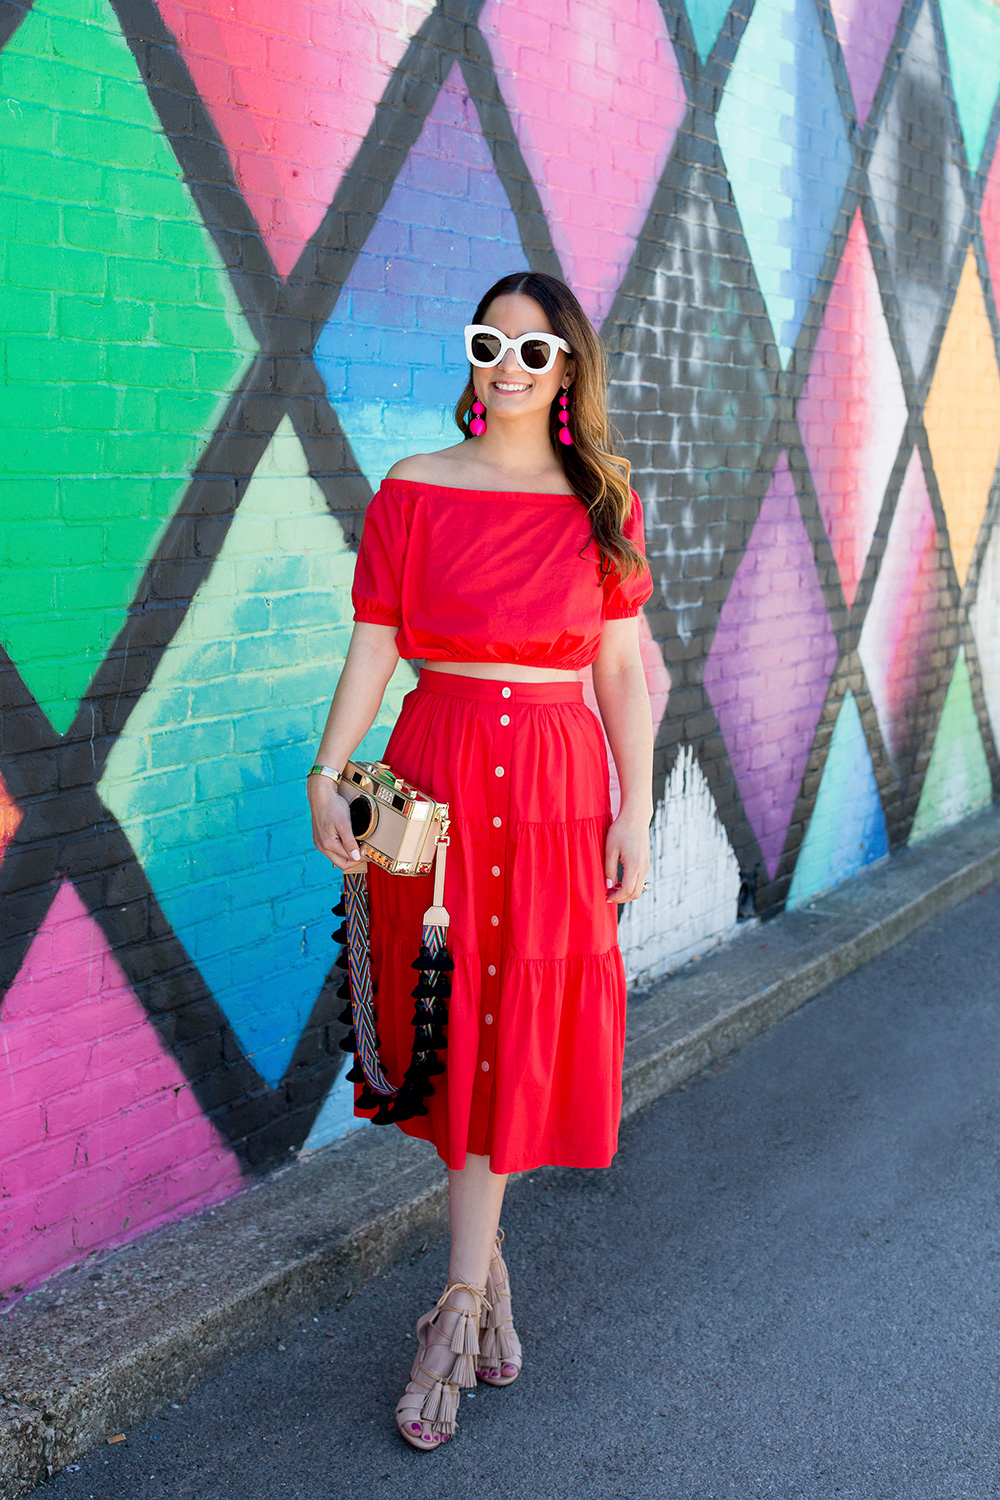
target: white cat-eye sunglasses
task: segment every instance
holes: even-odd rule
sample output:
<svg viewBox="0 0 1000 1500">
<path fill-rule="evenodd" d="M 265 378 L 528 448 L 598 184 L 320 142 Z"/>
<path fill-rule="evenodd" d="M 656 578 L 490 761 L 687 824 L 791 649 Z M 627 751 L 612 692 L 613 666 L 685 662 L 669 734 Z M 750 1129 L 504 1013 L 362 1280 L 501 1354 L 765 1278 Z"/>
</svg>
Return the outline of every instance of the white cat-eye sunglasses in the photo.
<svg viewBox="0 0 1000 1500">
<path fill-rule="evenodd" d="M 467 325 L 464 331 L 467 355 L 471 364 L 482 369 L 494 368 L 501 363 L 508 349 L 512 349 L 522 369 L 533 374 L 544 374 L 552 369 L 559 350 L 572 355 L 572 348 L 566 341 L 551 334 L 530 332 L 512 340 L 490 325 Z"/>
</svg>

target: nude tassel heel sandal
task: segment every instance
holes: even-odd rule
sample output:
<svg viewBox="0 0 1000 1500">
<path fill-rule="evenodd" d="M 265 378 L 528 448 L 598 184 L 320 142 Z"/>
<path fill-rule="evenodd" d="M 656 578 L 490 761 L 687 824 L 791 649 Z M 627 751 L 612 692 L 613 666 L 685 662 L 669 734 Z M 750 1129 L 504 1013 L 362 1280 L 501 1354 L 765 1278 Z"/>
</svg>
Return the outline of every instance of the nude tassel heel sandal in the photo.
<svg viewBox="0 0 1000 1500">
<path fill-rule="evenodd" d="M 480 1338 L 480 1355 L 477 1364 L 477 1375 L 479 1380 L 489 1385 L 501 1387 L 512 1384 L 521 1372 L 523 1357 L 521 1344 L 513 1325 L 509 1274 L 501 1252 L 504 1233 L 501 1228 L 498 1233 L 488 1274 L 486 1291 L 488 1299 L 481 1315 Z"/>
<path fill-rule="evenodd" d="M 416 1327 L 418 1346 L 409 1382 L 395 1409 L 395 1419 L 400 1434 L 408 1444 L 422 1452 L 441 1447 L 456 1431 L 460 1387 L 476 1386 L 476 1362 L 479 1355 L 479 1326 L 488 1306 L 485 1289 L 461 1282 L 448 1283 L 436 1306 L 418 1320 Z M 437 1376 L 427 1369 L 423 1359 L 430 1349 L 447 1344 L 455 1358 L 448 1376 Z M 469 1292 L 476 1303 L 472 1309 L 450 1307 L 447 1300 L 455 1290 Z M 446 1308 L 457 1315 L 450 1337 L 438 1325 L 439 1313 Z M 426 1425 L 432 1428 L 432 1437 L 423 1438 L 422 1427 Z"/>
</svg>

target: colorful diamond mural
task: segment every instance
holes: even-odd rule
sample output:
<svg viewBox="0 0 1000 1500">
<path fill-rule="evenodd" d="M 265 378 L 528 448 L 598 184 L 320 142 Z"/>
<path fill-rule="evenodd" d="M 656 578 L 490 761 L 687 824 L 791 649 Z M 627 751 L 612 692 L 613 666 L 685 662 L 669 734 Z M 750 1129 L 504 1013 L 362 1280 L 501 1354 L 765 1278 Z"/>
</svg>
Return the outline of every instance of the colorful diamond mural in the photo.
<svg viewBox="0 0 1000 1500">
<path fill-rule="evenodd" d="M 165 912 L 262 1077 L 274 1086 L 284 1072 L 335 956 L 329 913 L 339 878 L 312 846 L 302 783 L 319 737 L 351 632 L 350 596 L 353 556 L 308 469 L 301 446 L 286 418 L 261 461 L 212 568 L 107 762 L 98 792 L 125 829 Z M 374 727 L 358 749 L 363 758 L 379 758 L 413 672 L 401 663 Z"/>
<path fill-rule="evenodd" d="M 992 783 L 975 711 L 964 648 L 960 648 L 944 705 L 910 838 L 915 842 L 989 804 L 992 798 Z"/>
<path fill-rule="evenodd" d="M 991 0 L 939 0 L 953 89 L 964 137 L 969 165 L 974 172 L 978 166 L 1000 87 L 1000 11 Z"/>
<path fill-rule="evenodd" d="M 889 853 L 888 832 L 872 763 L 855 696 L 848 690 L 839 711 L 809 824 L 798 854 L 787 903 L 790 910 L 809 902 L 814 896 L 857 874 L 865 866 Z"/>
<path fill-rule="evenodd" d="M 995 308 L 1000 300 L 1000 151 L 994 153 L 980 207 L 980 220 Z"/>
<path fill-rule="evenodd" d="M 0 1293 L 40 1278 L 99 1247 L 128 1240 L 183 1211 L 229 1196 L 241 1186 L 242 1176 L 235 1158 L 202 1112 L 180 1067 L 165 1051 L 101 933 L 70 884 L 63 883 L 0 1010 L 0 1047 L 5 1063 L 0 1079 L 0 1113 L 4 1121 L 4 1148 L 0 1171 L 0 1194 L 4 1206 L 0 1231 Z M 39 1202 L 38 1184 L 47 1189 Z"/>
<path fill-rule="evenodd" d="M 740 868 L 715 806 L 708 783 L 691 746 L 682 745 L 653 820 L 651 842 L 650 890 L 642 901 L 625 907 L 619 926 L 619 940 L 629 980 L 647 979 L 675 968 L 731 936 L 736 928 L 736 909 L 740 886 Z"/>
<path fill-rule="evenodd" d="M 450 446 L 461 439 L 451 413 L 469 373 L 462 333 L 485 289 L 500 276 L 527 267 L 514 216 L 456 65 L 443 88 L 318 341 L 315 359 L 358 462 L 374 490 L 392 463 L 412 453 Z"/>
<path fill-rule="evenodd" d="M 0 55 L 0 86 L 7 103 L 0 113 L 0 233 L 13 286 L 0 337 L 6 391 L 0 406 L 0 562 L 6 570 L 0 618 L 0 639 L 55 727 L 63 732 L 121 623 L 160 529 L 178 502 L 202 446 L 256 347 L 210 237 L 203 226 L 112 11 L 105 0 L 39 0 Z M 88 91 L 86 80 L 105 76 L 107 85 Z"/>
<path fill-rule="evenodd" d="M 861 214 L 856 211 L 828 302 L 796 414 L 824 522 L 849 606 L 853 605 L 907 417 L 906 399 L 892 346 Z"/>
<path fill-rule="evenodd" d="M 672 627 L 686 647 L 700 633 L 714 631 L 721 602 L 718 585 L 726 551 L 741 534 L 747 495 L 773 424 L 771 379 L 741 292 L 745 276 L 744 246 L 723 228 L 712 200 L 713 177 L 696 168 L 657 255 L 647 297 L 614 335 L 617 349 L 609 391 L 609 409 L 633 462 L 633 482 L 643 499 L 648 550 L 659 594 L 671 612 Z"/>
<path fill-rule="evenodd" d="M 707 60 L 729 11 L 729 0 L 687 0 L 686 8 L 698 51 L 703 61 Z"/>
<path fill-rule="evenodd" d="M 354 1115 L 355 1084 L 348 1080 L 346 1068 L 340 1073 L 328 1092 L 315 1119 L 309 1135 L 303 1145 L 303 1151 L 311 1151 L 331 1144 L 357 1129 L 367 1127 L 370 1123 L 367 1117 Z"/>
<path fill-rule="evenodd" d="M 460 329 L 490 279 L 531 263 L 561 264 L 602 326 L 612 359 L 611 410 L 645 508 L 654 597 L 640 623 L 658 730 L 650 890 L 620 921 L 628 975 L 653 979 L 734 932 L 738 916 L 802 904 L 908 837 L 922 838 L 987 800 L 996 736 L 1000 723 L 1000 522 L 997 517 L 1000 156 L 996 155 L 999 9 L 983 0 L 684 0 L 490 0 L 472 7 L 421 0 L 162 0 L 44 0 L 0 7 L 0 229 L 4 233 L 0 331 L 0 643 L 0 823 L 0 884 L 19 920 L 13 945 L 1 929 L 3 1074 L 0 1267 L 28 1284 L 132 1233 L 235 1191 L 242 1177 L 351 1127 L 351 1085 L 333 1067 L 330 911 L 338 879 L 312 847 L 302 783 L 351 630 L 350 579 L 365 498 L 395 458 L 457 441 L 451 413 L 466 372 Z M 873 709 L 831 677 L 858 632 Z M 380 752 L 413 671 L 401 666 L 363 753 Z M 834 575 L 816 575 L 823 521 L 851 614 L 844 616 Z"/>
<path fill-rule="evenodd" d="M 933 657 L 942 644 L 945 579 L 939 560 L 936 526 L 919 454 L 913 449 L 889 531 L 885 550 L 859 643 L 859 649 L 882 734 L 897 772 L 914 750 L 920 709 Z"/>
<path fill-rule="evenodd" d="M 995 740 L 1000 743 L 1000 529 L 994 528 L 982 557 L 974 601 L 970 613 L 970 620 L 975 638 L 985 700 Z"/>
<path fill-rule="evenodd" d="M 756 0 L 716 116 L 716 126 L 733 194 L 783 363 L 789 359 L 830 242 L 851 165 L 851 155 L 831 69 L 813 0 Z"/>
<path fill-rule="evenodd" d="M 786 457 L 782 452 L 741 561 L 734 576 L 705 665 L 703 682 L 716 714 L 743 802 L 771 878 L 776 872 L 837 653 L 837 649 Z"/>
<path fill-rule="evenodd" d="M 966 206 L 961 175 L 950 143 L 952 133 L 951 108 L 942 76 L 930 0 L 925 0 L 917 14 L 877 133 L 869 167 L 870 183 L 894 278 L 902 329 L 916 375 L 920 377 L 931 351 L 931 343 L 948 286 L 950 269 Z"/>
<path fill-rule="evenodd" d="M 173 34 L 231 158 L 235 175 L 281 276 L 287 276 L 324 217 L 338 185 L 371 125 L 379 99 L 413 32 L 425 21 L 431 6 L 418 0 L 328 0 L 324 3 L 284 0 L 279 13 L 268 0 L 242 0 L 238 8 L 229 0 L 158 0 L 159 9 Z M 373 45 L 373 22 L 381 29 L 377 47 Z"/>
<path fill-rule="evenodd" d="M 970 248 L 941 348 L 924 415 L 936 475 L 947 520 L 951 550 L 960 585 L 966 582 L 1000 454 L 1000 372 L 974 255 Z"/>
<path fill-rule="evenodd" d="M 540 195 L 564 273 L 595 323 L 601 324 L 609 309 L 643 224 L 686 107 L 684 86 L 659 4 L 654 0 L 526 0 L 515 5 L 487 0 L 479 22 L 493 54 L 498 80 L 527 164 Z"/>
<path fill-rule="evenodd" d="M 865 125 L 880 81 L 901 8 L 900 0 L 831 0 L 831 9 L 849 77 L 859 124 Z"/>
</svg>

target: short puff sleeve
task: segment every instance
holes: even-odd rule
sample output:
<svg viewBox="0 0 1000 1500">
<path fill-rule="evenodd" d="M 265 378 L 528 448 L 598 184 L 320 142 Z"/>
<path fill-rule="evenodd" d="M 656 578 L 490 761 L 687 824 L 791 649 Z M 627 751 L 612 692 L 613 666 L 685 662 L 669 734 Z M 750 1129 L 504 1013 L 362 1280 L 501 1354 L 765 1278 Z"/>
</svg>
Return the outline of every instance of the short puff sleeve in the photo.
<svg viewBox="0 0 1000 1500">
<path fill-rule="evenodd" d="M 352 593 L 355 621 L 391 626 L 398 629 L 402 626 L 401 593 L 403 566 L 409 529 L 411 507 L 390 480 L 386 480 L 370 501 L 365 514 L 360 545 L 356 561 Z"/>
<path fill-rule="evenodd" d="M 639 571 L 623 579 L 613 567 L 604 576 L 603 618 L 607 620 L 637 617 L 642 606 L 652 594 L 652 580 L 648 565 L 644 564 Z M 634 543 L 645 560 L 645 546 L 642 503 L 633 489 L 632 493 L 632 508 L 623 528 L 624 535 Z"/>
</svg>

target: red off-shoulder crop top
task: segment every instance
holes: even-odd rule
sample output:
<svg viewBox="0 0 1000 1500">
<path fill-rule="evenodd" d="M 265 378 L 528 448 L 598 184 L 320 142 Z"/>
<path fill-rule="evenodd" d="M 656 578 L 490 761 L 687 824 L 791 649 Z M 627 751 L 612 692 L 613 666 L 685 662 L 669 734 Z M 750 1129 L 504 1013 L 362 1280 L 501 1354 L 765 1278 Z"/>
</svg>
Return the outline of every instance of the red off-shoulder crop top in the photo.
<svg viewBox="0 0 1000 1500">
<path fill-rule="evenodd" d="M 575 671 L 595 661 L 603 620 L 634 617 L 653 591 L 648 567 L 626 580 L 601 569 L 601 554 L 592 539 L 586 507 L 573 495 L 472 491 L 400 479 L 387 479 L 367 506 L 352 595 L 356 621 L 396 626 L 400 656 L 437 661 L 503 662 Z M 624 532 L 644 551 L 642 505 L 634 490 L 632 508 Z"/>
</svg>

